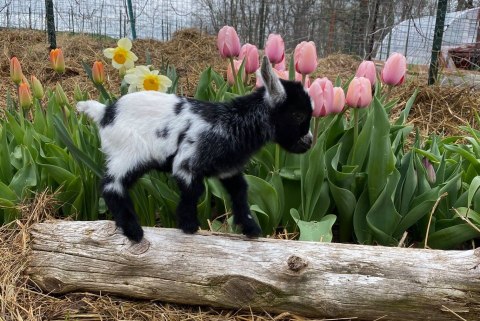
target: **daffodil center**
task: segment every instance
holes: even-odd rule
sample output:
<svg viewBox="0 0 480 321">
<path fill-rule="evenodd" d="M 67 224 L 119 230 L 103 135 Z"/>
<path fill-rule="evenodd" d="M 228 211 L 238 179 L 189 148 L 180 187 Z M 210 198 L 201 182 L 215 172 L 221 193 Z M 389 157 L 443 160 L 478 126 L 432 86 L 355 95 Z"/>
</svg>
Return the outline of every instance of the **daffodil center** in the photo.
<svg viewBox="0 0 480 321">
<path fill-rule="evenodd" d="M 143 86 L 145 90 L 151 90 L 158 91 L 160 86 L 159 80 L 157 76 L 155 75 L 149 75 L 147 76 L 146 76 L 143 82 Z"/>
<path fill-rule="evenodd" d="M 113 58 L 114 61 L 119 64 L 123 64 L 126 62 L 127 56 L 127 51 L 121 48 L 116 48 Z"/>
</svg>

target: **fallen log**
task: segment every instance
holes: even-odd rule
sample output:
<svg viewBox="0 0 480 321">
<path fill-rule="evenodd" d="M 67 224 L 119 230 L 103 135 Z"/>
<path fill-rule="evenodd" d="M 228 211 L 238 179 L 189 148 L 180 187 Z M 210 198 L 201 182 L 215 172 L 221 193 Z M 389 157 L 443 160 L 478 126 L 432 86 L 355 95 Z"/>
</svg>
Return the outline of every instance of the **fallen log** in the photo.
<svg viewBox="0 0 480 321">
<path fill-rule="evenodd" d="M 275 312 L 288 312 L 312 317 L 347 318 L 395 320 L 480 320 L 480 249 L 464 251 L 445 251 L 342 244 L 333 244 L 265 239 L 248 239 L 243 236 L 202 232 L 195 235 L 186 235 L 175 229 L 145 228 L 146 240 L 138 244 L 132 244 L 116 230 L 113 221 L 84 222 L 53 221 L 35 224 L 32 231 L 31 255 L 27 272 L 33 282 L 48 293 L 64 293 L 74 291 L 86 291 L 108 293 L 135 298 L 160 300 L 165 302 L 231 308 L 245 308 Z"/>
</svg>

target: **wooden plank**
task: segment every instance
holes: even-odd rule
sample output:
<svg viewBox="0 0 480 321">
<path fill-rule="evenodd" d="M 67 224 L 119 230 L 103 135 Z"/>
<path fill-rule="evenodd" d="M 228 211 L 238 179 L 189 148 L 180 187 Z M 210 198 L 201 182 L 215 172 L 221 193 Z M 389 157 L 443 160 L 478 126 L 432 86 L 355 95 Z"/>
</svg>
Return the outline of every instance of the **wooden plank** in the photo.
<svg viewBox="0 0 480 321">
<path fill-rule="evenodd" d="M 135 298 L 160 300 L 165 302 L 233 308 L 249 308 L 274 312 L 289 312 L 306 316 L 331 318 L 350 317 L 373 320 L 381 317 L 385 320 L 458 320 L 453 312 L 468 320 L 480 320 L 480 250 L 458 251 L 445 251 L 291 241 L 261 238 L 252 240 L 242 236 L 202 232 L 194 235 L 187 235 L 175 229 L 145 228 L 146 241 L 134 245 L 115 230 L 114 222 L 104 221 L 88 222 L 52 221 L 35 224 L 32 233 L 32 250 L 27 272 L 35 283 L 46 292 L 63 293 L 74 291 L 87 291 L 107 293 Z"/>
</svg>

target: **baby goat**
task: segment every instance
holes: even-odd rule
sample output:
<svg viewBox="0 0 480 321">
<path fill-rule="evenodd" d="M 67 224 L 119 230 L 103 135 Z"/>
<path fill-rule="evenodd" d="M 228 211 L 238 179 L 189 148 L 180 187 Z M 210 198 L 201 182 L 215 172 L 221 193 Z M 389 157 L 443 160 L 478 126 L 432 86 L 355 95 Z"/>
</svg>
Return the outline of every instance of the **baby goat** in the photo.
<svg viewBox="0 0 480 321">
<path fill-rule="evenodd" d="M 219 103 L 205 102 L 179 96 L 150 91 L 145 91 L 127 94 L 109 107 L 93 100 L 77 103 L 77 109 L 87 114 L 98 124 L 102 147 L 106 157 L 106 169 L 102 189 L 103 197 L 117 224 L 131 241 L 138 242 L 143 238 L 143 231 L 139 224 L 128 190 L 138 178 L 151 169 L 171 172 L 177 182 L 181 195 L 177 210 L 178 226 L 186 233 L 195 233 L 199 227 L 196 209 L 198 200 L 204 191 L 203 178 L 208 177 L 218 177 L 231 198 L 235 224 L 241 226 L 243 233 L 249 237 L 260 236 L 261 230 L 251 215 L 247 201 L 247 184 L 242 174 L 243 168 L 251 156 L 269 141 L 277 143 L 289 152 L 298 153 L 306 152 L 312 145 L 312 135 L 309 130 L 312 113 L 311 99 L 300 83 L 280 80 L 273 71 L 268 59 L 264 56 L 260 73 L 264 86 L 248 95 L 236 98 L 229 102 Z"/>
</svg>

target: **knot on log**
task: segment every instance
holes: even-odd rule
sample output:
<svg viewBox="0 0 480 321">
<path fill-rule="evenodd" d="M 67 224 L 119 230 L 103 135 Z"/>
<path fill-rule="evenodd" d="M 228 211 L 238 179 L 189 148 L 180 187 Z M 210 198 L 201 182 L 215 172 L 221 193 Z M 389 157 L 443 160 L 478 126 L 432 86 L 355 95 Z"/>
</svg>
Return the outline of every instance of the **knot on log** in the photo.
<svg viewBox="0 0 480 321">
<path fill-rule="evenodd" d="M 148 250 L 150 247 L 150 243 L 145 237 L 138 243 L 134 243 L 128 248 L 128 252 L 129 252 L 134 255 L 139 255 L 143 254 L 148 251 Z"/>
<path fill-rule="evenodd" d="M 295 255 L 293 255 L 288 258 L 287 263 L 289 270 L 296 272 L 299 272 L 308 266 L 308 262 L 302 258 Z"/>
</svg>

